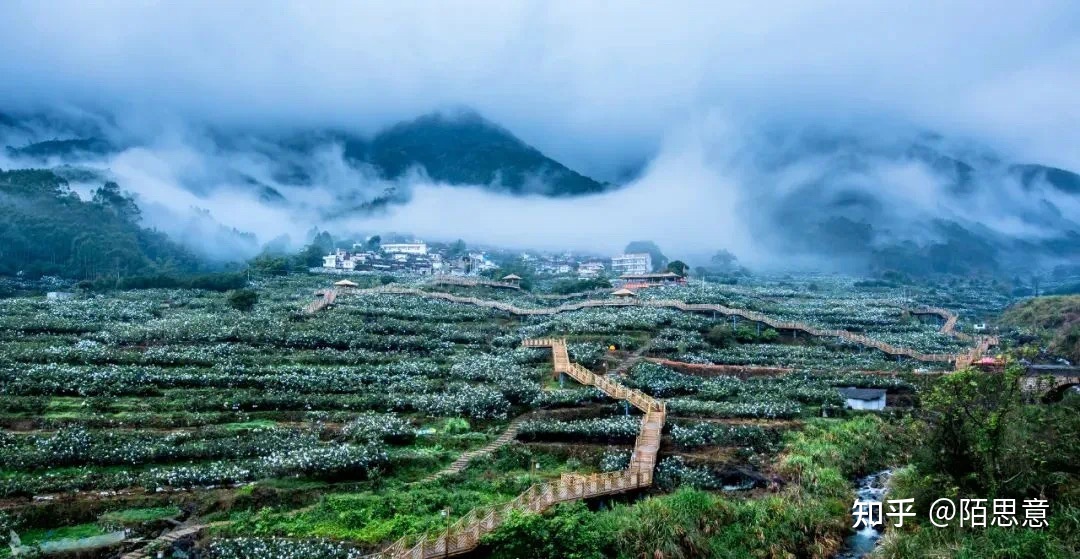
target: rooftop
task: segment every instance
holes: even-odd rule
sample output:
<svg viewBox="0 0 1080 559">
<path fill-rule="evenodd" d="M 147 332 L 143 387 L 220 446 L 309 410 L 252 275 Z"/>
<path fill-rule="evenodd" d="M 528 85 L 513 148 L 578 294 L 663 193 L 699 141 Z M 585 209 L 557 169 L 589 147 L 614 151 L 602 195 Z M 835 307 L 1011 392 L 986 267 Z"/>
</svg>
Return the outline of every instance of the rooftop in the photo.
<svg viewBox="0 0 1080 559">
<path fill-rule="evenodd" d="M 843 397 L 849 399 L 854 399 L 868 401 L 880 399 L 886 395 L 886 390 L 882 389 L 869 389 L 848 387 L 850 388 L 839 388 L 838 390 Z"/>
<path fill-rule="evenodd" d="M 670 272 L 664 272 L 662 273 L 634 274 L 624 274 L 620 275 L 620 279 L 664 279 L 679 278 L 678 274 Z"/>
</svg>

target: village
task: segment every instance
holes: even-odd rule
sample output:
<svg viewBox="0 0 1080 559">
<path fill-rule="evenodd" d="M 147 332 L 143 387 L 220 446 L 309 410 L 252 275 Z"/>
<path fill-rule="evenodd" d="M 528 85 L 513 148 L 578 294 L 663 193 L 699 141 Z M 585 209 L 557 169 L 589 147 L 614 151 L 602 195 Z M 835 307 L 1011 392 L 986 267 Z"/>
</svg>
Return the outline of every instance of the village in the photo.
<svg viewBox="0 0 1080 559">
<path fill-rule="evenodd" d="M 431 245 L 418 239 L 408 242 L 383 243 L 374 248 L 368 243 L 354 243 L 351 250 L 339 248 L 323 257 L 322 267 L 312 268 L 311 272 L 338 274 L 394 273 L 421 276 L 488 276 L 496 274 L 506 260 L 516 258 L 538 276 L 575 278 L 583 280 L 605 279 L 623 295 L 630 295 L 634 289 L 657 286 L 686 284 L 686 277 L 669 271 L 655 271 L 651 256 L 647 253 L 628 253 L 605 258 L 589 255 L 577 255 L 571 252 L 549 253 L 530 251 L 515 253 L 498 250 L 458 250 L 448 245 Z M 514 285 L 521 277 L 513 274 L 493 278 Z"/>
</svg>

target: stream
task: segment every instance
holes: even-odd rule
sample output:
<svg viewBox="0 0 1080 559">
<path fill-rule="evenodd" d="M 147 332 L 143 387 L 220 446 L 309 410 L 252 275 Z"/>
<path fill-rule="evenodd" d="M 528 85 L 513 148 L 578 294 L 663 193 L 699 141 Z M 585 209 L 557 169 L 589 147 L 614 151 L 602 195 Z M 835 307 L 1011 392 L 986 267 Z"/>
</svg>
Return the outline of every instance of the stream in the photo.
<svg viewBox="0 0 1080 559">
<path fill-rule="evenodd" d="M 845 540 L 844 545 L 833 559 L 861 559 L 873 551 L 883 533 L 871 527 L 863 527 L 857 531 L 852 532 Z M 883 502 L 888 482 L 892 475 L 892 470 L 888 469 L 859 479 L 856 493 L 858 500 Z M 854 516 L 851 522 L 854 523 Z"/>
</svg>

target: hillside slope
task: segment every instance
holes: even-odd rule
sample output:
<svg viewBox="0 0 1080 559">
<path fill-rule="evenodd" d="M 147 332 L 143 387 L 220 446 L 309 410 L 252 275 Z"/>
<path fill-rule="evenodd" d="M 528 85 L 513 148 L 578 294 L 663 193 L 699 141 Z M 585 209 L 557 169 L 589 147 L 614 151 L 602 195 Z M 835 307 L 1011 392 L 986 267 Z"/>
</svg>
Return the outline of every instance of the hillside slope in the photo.
<svg viewBox="0 0 1080 559">
<path fill-rule="evenodd" d="M 132 199 L 123 193 L 115 183 L 107 183 L 96 191 L 93 201 L 84 201 L 68 189 L 67 181 L 54 173 L 43 170 L 0 171 L 0 275 L 27 274 L 31 276 L 51 275 L 80 279 L 90 279 L 167 272 L 185 272 L 198 270 L 201 262 L 193 255 L 168 239 L 164 234 L 138 226 L 139 210 Z"/>
<path fill-rule="evenodd" d="M 1009 326 L 1035 329 L 1047 342 L 1051 352 L 1062 355 L 1074 363 L 1080 363 L 1080 295 L 1066 295 L 1033 298 L 1017 304 L 1006 310 L 1001 319 L 1002 323 Z"/>
</svg>

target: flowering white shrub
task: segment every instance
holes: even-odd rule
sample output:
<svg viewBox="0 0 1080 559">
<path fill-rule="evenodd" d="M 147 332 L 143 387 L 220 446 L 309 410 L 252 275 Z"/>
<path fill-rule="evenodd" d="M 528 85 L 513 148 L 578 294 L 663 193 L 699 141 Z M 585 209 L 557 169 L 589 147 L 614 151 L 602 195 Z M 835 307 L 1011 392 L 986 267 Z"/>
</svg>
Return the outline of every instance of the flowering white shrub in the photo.
<svg viewBox="0 0 1080 559">
<path fill-rule="evenodd" d="M 730 446 L 749 447 L 756 451 L 763 451 L 774 450 L 779 447 L 780 439 L 779 432 L 775 430 L 752 425 L 728 425 L 720 423 L 701 422 L 689 423 L 681 422 L 674 424 L 671 428 L 671 436 L 674 443 L 683 448 L 689 449 L 707 446 Z"/>
<path fill-rule="evenodd" d="M 434 416 L 465 416 L 481 419 L 506 419 L 511 404 L 499 390 L 483 385 L 457 383 L 448 386 L 444 392 L 418 395 L 399 402 L 403 408 L 413 407 L 419 411 Z"/>
<path fill-rule="evenodd" d="M 781 419 L 790 419 L 799 416 L 802 412 L 802 407 L 798 404 L 790 401 L 776 402 L 715 402 L 684 398 L 675 398 L 667 401 L 667 406 L 669 413 L 675 414 L 706 417 L 727 418 L 743 417 L 748 418 Z"/>
<path fill-rule="evenodd" d="M 328 540 L 312 539 L 261 538 L 244 537 L 238 538 L 219 539 L 211 541 L 207 549 L 207 558 L 212 559 L 359 559 L 367 555 L 347 544 Z"/>
<path fill-rule="evenodd" d="M 658 463 L 654 479 L 657 485 L 661 488 L 669 491 L 683 485 L 706 490 L 739 490 L 750 489 L 759 484 L 738 474 L 721 475 L 708 466 L 694 466 L 687 464 L 685 459 L 680 456 L 669 456 L 664 458 Z"/>
<path fill-rule="evenodd" d="M 600 463 L 600 470 L 604 472 L 620 471 L 628 468 L 630 464 L 632 453 L 631 451 L 610 449 L 602 456 Z"/>
<path fill-rule="evenodd" d="M 356 441 L 371 441 L 406 442 L 415 437 L 415 430 L 408 421 L 392 413 L 385 414 L 369 413 L 361 414 L 344 425 L 342 429 L 342 434 L 349 439 Z"/>
<path fill-rule="evenodd" d="M 578 440 L 632 442 L 638 434 L 640 418 L 631 416 L 610 417 L 575 420 L 536 419 L 523 422 L 518 431 L 518 436 L 523 439 Z"/>
</svg>

